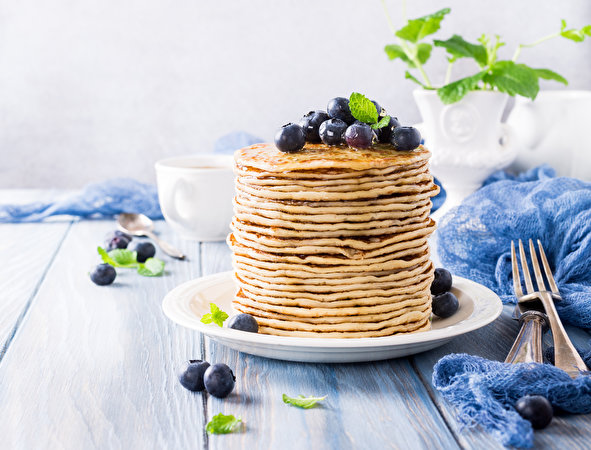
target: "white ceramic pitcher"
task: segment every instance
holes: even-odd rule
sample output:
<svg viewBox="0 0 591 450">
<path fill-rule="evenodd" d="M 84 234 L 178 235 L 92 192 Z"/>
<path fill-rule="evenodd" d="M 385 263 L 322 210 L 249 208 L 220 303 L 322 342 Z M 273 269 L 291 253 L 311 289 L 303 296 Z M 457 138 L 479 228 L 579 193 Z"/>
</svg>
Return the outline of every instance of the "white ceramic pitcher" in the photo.
<svg viewBox="0 0 591 450">
<path fill-rule="evenodd" d="M 520 97 L 516 98 L 515 105 L 507 121 L 515 130 L 519 149 L 515 163 L 510 167 L 518 172 L 546 163 L 555 169 L 558 176 L 569 176 L 591 181 L 591 126 L 588 121 L 591 111 L 591 91 L 549 90 L 540 92 L 534 101 Z"/>
<path fill-rule="evenodd" d="M 425 141 L 425 145 L 432 152 L 431 171 L 441 182 L 447 193 L 446 202 L 435 214 L 440 217 L 452 207 L 457 205 L 468 195 L 478 189 L 489 175 L 508 166 L 513 160 L 516 154 L 513 142 L 513 133 L 510 127 L 501 123 L 501 117 L 508 99 L 507 95 L 501 93 L 488 91 L 478 91 L 470 92 L 459 102 L 448 105 L 443 104 L 435 91 L 415 90 L 414 97 L 424 122 L 417 125 Z"/>
</svg>

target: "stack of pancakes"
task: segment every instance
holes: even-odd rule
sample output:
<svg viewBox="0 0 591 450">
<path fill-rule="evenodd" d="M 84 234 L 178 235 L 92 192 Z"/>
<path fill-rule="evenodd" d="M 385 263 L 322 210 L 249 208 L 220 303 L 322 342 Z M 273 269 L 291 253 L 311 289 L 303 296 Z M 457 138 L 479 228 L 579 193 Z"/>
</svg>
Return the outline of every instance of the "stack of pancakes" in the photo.
<svg viewBox="0 0 591 450">
<path fill-rule="evenodd" d="M 429 151 L 421 147 L 411 152 L 398 152 L 388 145 L 379 145 L 365 151 L 310 143 L 297 153 L 282 153 L 271 144 L 258 144 L 237 151 L 235 155 L 236 187 L 235 212 L 228 241 L 233 253 L 233 264 L 239 289 L 234 302 L 235 310 L 253 315 L 259 324 L 259 332 L 276 335 L 314 337 L 372 337 L 420 331 L 430 328 L 431 304 L 430 286 L 434 269 L 429 257 L 428 237 L 436 227 L 430 217 L 431 199 L 439 190 L 428 170 Z"/>
</svg>

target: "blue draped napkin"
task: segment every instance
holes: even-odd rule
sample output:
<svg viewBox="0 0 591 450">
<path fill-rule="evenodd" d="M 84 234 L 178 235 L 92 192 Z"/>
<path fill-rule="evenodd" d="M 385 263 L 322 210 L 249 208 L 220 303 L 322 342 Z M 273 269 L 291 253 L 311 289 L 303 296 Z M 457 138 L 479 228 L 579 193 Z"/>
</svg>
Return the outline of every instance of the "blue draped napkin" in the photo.
<svg viewBox="0 0 591 450">
<path fill-rule="evenodd" d="M 556 178 L 552 169 L 545 165 L 517 176 L 511 176 L 503 172 L 496 173 L 487 180 L 481 188 L 444 216 L 436 235 L 438 253 L 443 265 L 455 274 L 477 281 L 498 293 L 504 303 L 515 303 L 515 299 L 512 286 L 510 240 L 541 239 L 564 301 L 555 303 L 562 321 L 591 331 L 591 183 L 571 178 Z M 433 384 L 445 398 L 457 407 L 459 422 L 466 426 L 479 425 L 491 433 L 505 445 L 530 448 L 533 444 L 533 433 L 530 423 L 522 419 L 513 408 L 516 400 L 525 394 L 538 394 L 547 397 L 557 411 L 572 413 L 591 413 L 591 376 L 583 374 L 573 381 L 564 371 L 548 364 L 507 364 L 464 354 L 452 354 L 441 359 L 434 368 Z M 591 361 L 591 351 L 584 356 L 588 365 Z"/>
<path fill-rule="evenodd" d="M 141 213 L 153 219 L 162 219 L 156 188 L 153 186 L 130 179 L 113 179 L 87 185 L 81 192 L 67 196 L 63 199 L 20 205 L 0 205 L 0 223 L 39 222 L 51 216 L 75 216 L 87 218 L 111 217 L 122 212 Z"/>
</svg>

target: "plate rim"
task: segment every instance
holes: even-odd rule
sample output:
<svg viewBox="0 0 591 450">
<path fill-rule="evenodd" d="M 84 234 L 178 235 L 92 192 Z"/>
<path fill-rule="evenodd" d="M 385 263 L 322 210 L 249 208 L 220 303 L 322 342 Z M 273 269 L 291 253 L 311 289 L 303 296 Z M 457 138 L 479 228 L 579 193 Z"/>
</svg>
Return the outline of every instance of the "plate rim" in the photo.
<svg viewBox="0 0 591 450">
<path fill-rule="evenodd" d="M 501 314 L 503 310 L 503 305 L 499 296 L 493 291 L 485 286 L 469 279 L 454 275 L 454 284 L 465 285 L 473 289 L 481 291 L 482 295 L 476 298 L 472 296 L 474 307 L 473 313 L 461 322 L 442 328 L 415 333 L 378 337 L 354 338 L 318 338 L 287 336 L 279 336 L 245 332 L 217 326 L 202 324 L 196 316 L 195 320 L 186 320 L 173 312 L 170 306 L 179 291 L 183 291 L 194 285 L 207 284 L 215 284 L 229 281 L 233 283 L 233 271 L 225 271 L 193 279 L 180 284 L 167 293 L 162 302 L 162 308 L 165 315 L 174 322 L 187 328 L 201 332 L 205 335 L 227 340 L 235 340 L 245 344 L 270 345 L 285 347 L 311 347 L 365 349 L 369 348 L 394 347 L 443 340 L 449 340 L 457 336 L 462 335 L 483 327 L 495 321 Z M 484 317 L 470 320 L 475 313 L 482 314 L 481 309 L 477 309 L 477 305 L 486 305 L 486 310 L 491 312 Z M 489 301 L 495 299 L 494 303 Z"/>
</svg>

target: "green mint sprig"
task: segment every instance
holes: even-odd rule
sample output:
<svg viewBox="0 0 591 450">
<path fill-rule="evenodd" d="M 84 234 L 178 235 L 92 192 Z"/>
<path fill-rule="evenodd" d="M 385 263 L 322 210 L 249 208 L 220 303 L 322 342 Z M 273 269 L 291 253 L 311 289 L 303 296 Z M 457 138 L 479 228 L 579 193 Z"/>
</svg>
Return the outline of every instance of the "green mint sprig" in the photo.
<svg viewBox="0 0 591 450">
<path fill-rule="evenodd" d="M 220 413 L 212 417 L 211 421 L 207 422 L 206 429 L 207 433 L 212 434 L 225 434 L 232 433 L 238 430 L 242 423 L 241 417 L 236 418 L 235 416 L 231 415 L 225 415 Z"/>
<path fill-rule="evenodd" d="M 133 268 L 137 269 L 138 274 L 142 276 L 151 277 L 161 276 L 164 272 L 165 263 L 161 260 L 157 258 L 149 258 L 143 263 L 137 262 L 137 252 L 126 249 L 115 249 L 108 252 L 106 250 L 99 246 L 97 250 L 104 263 L 110 264 L 111 266 L 119 268 Z"/>
<path fill-rule="evenodd" d="M 283 393 L 282 398 L 284 403 L 292 405 L 301 408 L 305 409 L 309 409 L 315 406 L 319 402 L 325 400 L 328 396 L 318 397 L 304 397 L 302 394 L 297 397 L 290 397 Z"/>
<path fill-rule="evenodd" d="M 446 40 L 433 39 L 432 43 L 422 41 L 427 37 L 435 33 L 440 29 L 442 20 L 452 11 L 448 7 L 431 14 L 407 21 L 403 27 L 397 30 L 394 26 L 383 0 L 382 1 L 387 21 L 393 33 L 398 40 L 397 44 L 386 45 L 384 50 L 390 60 L 401 59 L 409 69 L 405 71 L 405 78 L 417 83 L 425 89 L 435 89 L 443 103 L 448 104 L 460 101 L 469 91 L 485 90 L 502 92 L 512 96 L 519 95 L 534 100 L 539 92 L 539 79 L 556 81 L 567 85 L 567 81 L 563 76 L 549 69 L 543 68 L 534 68 L 516 62 L 522 49 L 533 47 L 553 38 L 564 38 L 576 42 L 583 42 L 591 33 L 591 24 L 578 29 L 568 28 L 566 22 L 562 19 L 560 30 L 529 44 L 519 44 L 511 60 L 499 60 L 497 51 L 505 45 L 498 35 L 494 37 L 483 35 L 473 44 L 457 34 Z M 433 86 L 423 67 L 430 58 L 434 47 L 443 48 L 446 52 L 448 65 L 443 86 L 437 88 Z M 474 60 L 479 70 L 474 74 L 451 82 L 452 66 L 460 58 L 468 58 Z M 419 79 L 409 71 L 417 69 Z"/>
<path fill-rule="evenodd" d="M 349 102 L 349 106 L 351 113 L 355 119 L 370 125 L 372 129 L 376 130 L 377 129 L 382 128 L 388 125 L 390 120 L 390 116 L 385 116 L 380 119 L 375 105 L 366 97 L 362 94 L 354 92 L 350 95 Z"/>
<path fill-rule="evenodd" d="M 206 314 L 202 317 L 200 321 L 205 324 L 216 323 L 219 327 L 223 327 L 223 323 L 229 316 L 228 314 L 221 310 L 218 306 L 213 303 L 210 303 L 210 313 Z"/>
</svg>

